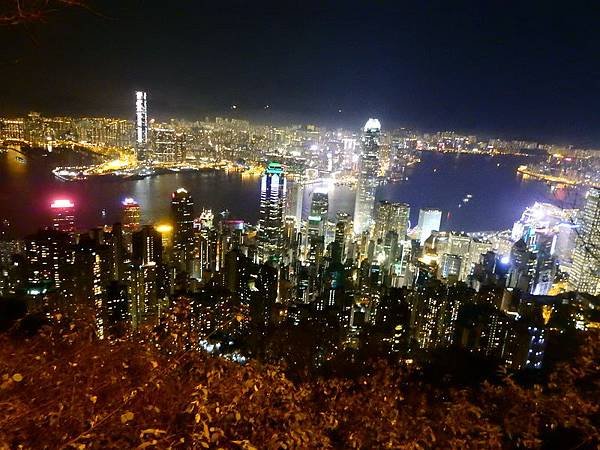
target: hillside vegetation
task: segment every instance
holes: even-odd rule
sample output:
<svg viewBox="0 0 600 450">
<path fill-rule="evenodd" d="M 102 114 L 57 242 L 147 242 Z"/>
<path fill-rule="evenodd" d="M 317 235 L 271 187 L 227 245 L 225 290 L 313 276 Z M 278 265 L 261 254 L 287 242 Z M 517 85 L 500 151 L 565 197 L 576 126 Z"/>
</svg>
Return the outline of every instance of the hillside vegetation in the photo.
<svg viewBox="0 0 600 450">
<path fill-rule="evenodd" d="M 386 363 L 374 363 L 370 375 L 353 380 L 334 378 L 292 383 L 281 368 L 253 363 L 244 366 L 186 349 L 187 332 L 173 327 L 159 335 L 148 333 L 133 338 L 97 340 L 92 326 L 85 322 L 72 322 L 59 316 L 30 334 L 16 328 L 0 337 L 0 448 L 240 448 L 244 449 L 315 448 L 447 448 L 598 448 L 599 390 L 598 334 L 592 333 L 575 358 L 567 364 L 558 365 L 543 384 L 524 387 L 507 375 L 497 384 L 484 383 L 474 388 L 439 388 L 413 379 L 407 369 L 392 367 Z"/>
</svg>

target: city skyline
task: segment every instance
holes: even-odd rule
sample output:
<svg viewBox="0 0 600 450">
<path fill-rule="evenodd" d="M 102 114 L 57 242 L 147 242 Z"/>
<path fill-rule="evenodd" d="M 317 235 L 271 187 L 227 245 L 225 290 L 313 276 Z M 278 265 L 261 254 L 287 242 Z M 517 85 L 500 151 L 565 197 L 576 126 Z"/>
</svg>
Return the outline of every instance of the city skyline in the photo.
<svg viewBox="0 0 600 450">
<path fill-rule="evenodd" d="M 571 7 L 567 15 L 556 4 L 537 9 L 532 5 L 499 6 L 461 2 L 452 9 L 439 4 L 427 6 L 357 1 L 342 5 L 307 3 L 300 7 L 266 2 L 263 10 L 235 2 L 220 5 L 209 13 L 198 3 L 165 10 L 156 2 L 148 2 L 141 8 L 112 1 L 93 6 L 95 14 L 75 8 L 49 16 L 43 28 L 34 23 L 33 30 L 0 29 L 12 49 L 5 58 L 1 80 L 16 86 L 5 94 L 2 113 L 14 115 L 37 109 L 47 114 L 81 115 L 96 110 L 98 114 L 129 117 L 125 93 L 142 89 L 153 92 L 153 111 L 161 121 L 172 116 L 197 117 L 233 113 L 254 121 L 280 123 L 314 122 L 333 127 L 342 125 L 358 128 L 368 116 L 376 116 L 391 126 L 406 126 L 431 130 L 457 130 L 476 133 L 598 147 L 600 140 L 592 120 L 596 101 L 593 74 L 598 72 L 597 62 L 588 56 L 599 40 L 592 13 L 585 6 Z M 171 17 L 184 22 L 185 26 L 166 25 L 151 37 L 141 31 L 159 21 L 168 24 Z M 106 47 L 102 40 L 106 34 L 123 43 L 142 39 L 144 46 Z M 104 61 L 94 72 L 79 79 L 71 76 L 97 59 Z M 54 69 L 45 83 L 39 79 L 39 65 L 53 61 Z M 157 55 L 173 62 L 159 71 L 152 64 Z M 32 33 L 44 44 L 33 46 L 25 33 Z M 244 57 L 249 46 L 255 50 L 255 63 Z M 82 45 L 94 47 L 94 55 L 81 54 Z M 446 33 L 449 24 L 457 24 L 459 32 Z M 310 21 L 312 34 L 302 29 L 306 20 Z M 228 48 L 228 58 L 217 52 L 220 47 Z M 47 82 L 53 87 L 51 94 L 43 93 Z M 271 25 L 273 18 L 280 22 L 275 29 Z M 545 89 L 552 89 L 552 97 L 545 95 Z M 68 58 L 69 54 L 80 54 L 81 58 Z M 26 73 L 15 78 L 15 71 Z"/>
<path fill-rule="evenodd" d="M 0 387 L 5 398 L 0 413 L 0 448 L 317 448 L 530 449 L 595 448 L 600 444 L 597 400 L 600 396 L 600 130 L 596 123 L 600 10 L 577 5 L 519 3 L 365 0 L 292 2 L 113 0 L 8 0 L 0 8 L 0 131 Z"/>
<path fill-rule="evenodd" d="M 0 119 L 0 137 L 7 144 L 43 148 L 47 157 L 55 147 L 60 152 L 61 146 L 82 146 L 78 151 L 104 163 L 73 167 L 57 167 L 51 172 L 62 181 L 75 181 L 104 176 L 143 178 L 183 170 L 215 169 L 240 170 L 254 176 L 259 174 L 270 160 L 280 160 L 290 168 L 290 176 L 296 180 L 324 179 L 329 185 L 357 184 L 354 214 L 355 231 L 370 229 L 374 218 L 375 197 L 380 185 L 409 180 L 403 172 L 420 161 L 419 152 L 424 150 L 444 153 L 453 152 L 477 155 L 526 155 L 538 158 L 549 154 L 547 161 L 519 166 L 516 171 L 523 179 L 533 178 L 572 187 L 579 183 L 592 187 L 598 180 L 598 173 L 594 174 L 594 167 L 598 162 L 595 152 L 526 141 L 506 141 L 450 132 L 424 133 L 401 129 L 383 130 L 378 118 L 369 118 L 360 133 L 350 130 L 328 130 L 310 125 L 282 128 L 270 126 L 261 127 L 239 119 L 215 118 L 197 122 L 171 121 L 165 123 L 148 120 L 148 101 L 146 91 L 135 91 L 134 98 L 135 121 L 110 118 L 45 117 L 35 112 L 18 119 Z M 443 214 L 446 227 L 452 211 L 447 204 L 441 202 L 442 209 L 430 231 L 440 229 Z M 466 193 L 458 209 L 472 200 L 472 194 Z M 565 190 L 556 193 L 565 201 Z M 423 229 L 421 215 L 417 226 Z M 427 234 L 419 238 L 422 244 Z M 348 208 L 342 212 L 351 213 L 352 209 Z M 18 155 L 17 160 L 26 161 Z"/>
<path fill-rule="evenodd" d="M 289 128 L 307 126 L 314 126 L 328 130 L 351 130 L 359 133 L 364 127 L 364 118 L 351 123 L 341 122 L 335 125 L 327 124 L 327 121 L 316 121 L 306 117 L 300 120 L 267 120 L 263 119 L 255 120 L 230 108 L 219 113 L 212 112 L 196 116 L 186 116 L 174 115 L 154 117 L 149 113 L 146 126 L 149 131 L 151 127 L 150 121 L 163 124 L 173 121 L 187 122 L 191 123 L 217 119 L 247 122 L 252 125 L 279 128 Z M 405 130 L 409 132 L 421 134 L 454 133 L 459 135 L 470 136 L 474 135 L 483 140 L 496 140 L 532 143 L 544 146 L 554 146 L 564 148 L 572 148 L 600 152 L 600 144 L 575 140 L 571 141 L 564 139 L 546 139 L 530 135 L 521 135 L 513 133 L 483 132 L 474 129 L 430 128 L 421 127 L 417 124 L 409 125 L 400 123 L 386 122 L 384 118 L 382 128 L 388 131 Z M 94 119 L 106 119 L 129 122 L 135 125 L 137 135 L 137 126 L 138 114 L 130 112 L 126 114 L 102 116 L 97 112 L 90 111 L 74 115 L 57 113 L 53 114 L 42 113 L 40 108 L 31 107 L 27 110 L 23 109 L 16 113 L 0 115 L 0 121 L 3 117 L 8 120 L 21 119 L 31 114 L 39 114 L 44 117 L 51 118 Z M 151 93 L 139 91 L 146 95 L 147 101 L 152 101 Z"/>
</svg>

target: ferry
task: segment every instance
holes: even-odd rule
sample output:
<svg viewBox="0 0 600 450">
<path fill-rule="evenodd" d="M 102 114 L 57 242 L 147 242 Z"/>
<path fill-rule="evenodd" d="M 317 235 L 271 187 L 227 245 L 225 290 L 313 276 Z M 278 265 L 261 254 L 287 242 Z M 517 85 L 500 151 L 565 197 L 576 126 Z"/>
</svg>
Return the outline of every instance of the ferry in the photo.
<svg viewBox="0 0 600 450">
<path fill-rule="evenodd" d="M 84 172 L 85 171 L 79 170 L 72 170 L 65 168 L 58 167 L 51 171 L 55 177 L 63 181 L 81 181 L 87 179 L 87 177 Z"/>
</svg>

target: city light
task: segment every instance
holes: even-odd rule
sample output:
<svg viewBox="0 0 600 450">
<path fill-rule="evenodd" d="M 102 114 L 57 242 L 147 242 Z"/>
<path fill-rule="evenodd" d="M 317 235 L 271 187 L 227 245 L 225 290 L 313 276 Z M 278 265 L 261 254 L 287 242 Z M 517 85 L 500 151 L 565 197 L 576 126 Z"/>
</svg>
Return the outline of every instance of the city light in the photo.
<svg viewBox="0 0 600 450">
<path fill-rule="evenodd" d="M 381 128 L 381 124 L 379 120 L 374 118 L 369 118 L 364 127 L 364 132 L 371 131 L 379 131 Z"/>
<path fill-rule="evenodd" d="M 126 197 L 122 202 L 122 205 L 125 206 L 137 206 L 138 204 L 134 199 L 130 197 Z"/>
<path fill-rule="evenodd" d="M 159 3 L 128 2 L 127 8 L 104 7 L 112 20 L 98 20 L 94 11 L 69 0 L 9 1 L 0 8 L 0 30 L 6 31 L 2 84 L 0 128 L 0 286 L 1 448 L 411 448 L 597 448 L 600 440 L 596 406 L 600 332 L 600 155 L 596 114 L 600 94 L 595 83 L 600 61 L 592 53 L 600 36 L 600 11 L 582 15 L 580 5 L 557 8 L 552 4 L 440 5 L 436 2 L 353 2 L 346 4 L 278 2 L 276 8 L 256 2 L 236 2 L 214 9 L 202 2 Z M 31 28 L 44 37 L 42 48 L 20 35 Z"/>
<path fill-rule="evenodd" d="M 162 234 L 172 233 L 173 229 L 173 226 L 170 224 L 159 224 L 155 226 L 156 231 L 157 231 Z"/>
<path fill-rule="evenodd" d="M 51 204 L 51 208 L 73 208 L 75 205 L 71 200 L 67 199 L 55 199 Z"/>
</svg>

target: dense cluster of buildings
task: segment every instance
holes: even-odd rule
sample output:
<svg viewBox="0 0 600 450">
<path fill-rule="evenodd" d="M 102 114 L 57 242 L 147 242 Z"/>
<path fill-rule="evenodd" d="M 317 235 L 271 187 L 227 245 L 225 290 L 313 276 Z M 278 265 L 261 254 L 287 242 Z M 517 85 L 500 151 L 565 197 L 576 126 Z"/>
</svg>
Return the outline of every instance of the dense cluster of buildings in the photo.
<svg viewBox="0 0 600 450">
<path fill-rule="evenodd" d="M 311 364 L 321 365 L 335 357 L 335 352 L 356 351 L 376 338 L 379 351 L 400 358 L 415 357 L 436 349 L 457 346 L 502 361 L 514 368 L 541 367 L 548 333 L 561 332 L 568 326 L 581 330 L 597 325 L 598 297 L 600 293 L 600 259 L 597 251 L 600 240 L 600 189 L 590 189 L 582 213 L 536 202 L 515 224 L 505 246 L 463 233 L 440 231 L 441 211 L 423 208 L 414 227 L 409 222 L 410 204 L 375 200 L 372 189 L 378 174 L 377 162 L 379 123 L 370 119 L 361 138 L 360 169 L 355 214 L 330 215 L 328 193 L 316 191 L 311 195 L 308 216 L 303 216 L 301 184 L 287 179 L 285 169 L 280 163 L 270 162 L 262 177 L 258 225 L 207 210 L 197 211 L 189 191 L 180 187 L 171 197 L 172 221 L 168 224 L 141 224 L 140 206 L 130 197 L 123 201 L 121 222 L 81 232 L 76 225 L 76 205 L 68 199 L 56 199 L 50 206 L 51 221 L 42 230 L 21 240 L 3 239 L 0 246 L 0 288 L 2 295 L 23 297 L 31 310 L 76 311 L 84 307 L 94 310 L 100 337 L 125 324 L 134 329 L 145 323 L 156 323 L 174 301 L 183 298 L 192 304 L 193 324 L 201 336 L 211 335 L 235 313 L 245 317 L 216 336 L 237 352 L 254 335 L 255 348 L 245 349 L 251 356 L 278 329 L 313 330 L 317 323 L 326 337 L 313 345 Z M 266 354 L 276 358 L 290 358 L 294 348 L 275 350 L 267 346 Z"/>
<path fill-rule="evenodd" d="M 123 201 L 121 222 L 83 231 L 77 228 L 76 204 L 67 199 L 57 199 L 50 206 L 51 221 L 36 233 L 18 241 L 0 235 L 0 295 L 22 297 L 30 310 L 71 311 L 87 308 L 94 312 L 100 337 L 124 326 L 134 330 L 143 324 L 156 324 L 175 301 L 184 301 L 191 306 L 193 326 L 201 338 L 193 345 L 290 362 L 307 353 L 309 366 L 320 367 L 336 359 L 336 355 L 364 351 L 405 360 L 424 357 L 439 348 L 457 347 L 500 361 L 515 369 L 541 367 L 549 335 L 598 326 L 600 283 L 600 189 L 590 187 L 582 210 L 568 210 L 538 202 L 526 210 L 510 232 L 486 236 L 441 230 L 442 211 L 434 208 L 420 209 L 417 224 L 410 224 L 410 204 L 375 199 L 375 190 L 382 176 L 390 176 L 418 142 L 407 132 L 383 134 L 379 120 L 369 119 L 360 133 L 322 132 L 312 127 L 285 130 L 251 127 L 247 122 L 218 120 L 211 124 L 149 123 L 146 93 L 136 93 L 136 121 L 103 141 L 118 143 L 124 131 L 139 160 L 164 161 L 194 157 L 194 143 L 206 138 L 220 157 L 259 161 L 266 167 L 262 173 L 258 224 L 199 208 L 184 186 L 171 194 L 171 221 L 158 224 L 142 224 L 140 207 L 132 197 Z M 331 173 L 347 171 L 355 176 L 356 196 L 354 212 L 331 212 L 327 191 L 315 190 L 303 206 L 306 172 Z M 25 121 L 1 121 L 3 137 L 31 140 L 69 133 L 76 121 L 62 129 L 51 128 L 51 121 L 31 115 Z M 448 148 L 472 143 L 455 135 L 440 135 Z M 43 132 L 34 139 L 29 121 L 35 121 Z"/>
<path fill-rule="evenodd" d="M 526 141 L 490 139 L 450 132 L 423 133 L 403 128 L 382 132 L 377 119 L 367 123 L 369 139 L 353 130 L 330 130 L 311 125 L 282 127 L 252 124 L 245 120 L 220 118 L 189 121 L 172 119 L 166 122 L 150 118 L 148 93 L 139 90 L 135 95 L 135 120 L 100 117 L 77 118 L 73 117 L 45 117 L 35 112 L 21 118 L 0 118 L 0 143 L 7 144 L 15 143 L 50 149 L 76 145 L 91 149 L 103 156 L 137 161 L 142 166 L 192 165 L 203 162 L 229 161 L 244 167 L 265 167 L 268 161 L 277 160 L 285 166 L 289 178 L 314 178 L 327 174 L 341 183 L 361 183 L 356 206 L 360 209 L 375 188 L 365 184 L 365 180 L 396 181 L 404 179 L 406 167 L 419 162 L 418 151 L 430 151 L 487 154 L 519 153 L 551 155 L 545 171 L 562 171 L 571 176 L 588 168 L 593 152 Z M 363 162 L 359 172 L 358 161 L 360 156 Z M 588 175 L 594 171 L 585 170 Z M 378 174 L 373 178 L 373 171 Z"/>
<path fill-rule="evenodd" d="M 561 153 L 549 154 L 543 161 L 519 167 L 519 171 L 526 176 L 547 180 L 557 184 L 576 185 L 597 186 L 600 182 L 600 157 L 597 151 L 571 150 L 563 151 Z"/>
</svg>

